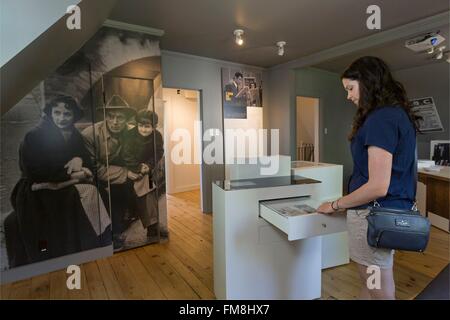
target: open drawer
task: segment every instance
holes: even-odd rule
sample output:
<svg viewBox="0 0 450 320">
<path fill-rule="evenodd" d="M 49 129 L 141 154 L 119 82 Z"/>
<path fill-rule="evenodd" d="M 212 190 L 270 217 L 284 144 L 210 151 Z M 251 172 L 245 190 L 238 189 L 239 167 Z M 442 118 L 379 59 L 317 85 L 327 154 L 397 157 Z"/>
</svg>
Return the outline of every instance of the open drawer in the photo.
<svg viewBox="0 0 450 320">
<path fill-rule="evenodd" d="M 309 197 L 300 197 L 295 198 L 261 201 L 259 205 L 259 216 L 288 235 L 288 240 L 290 241 L 323 235 L 347 231 L 345 214 L 341 213 L 336 213 L 332 216 L 316 213 L 315 209 L 322 203 Z"/>
</svg>

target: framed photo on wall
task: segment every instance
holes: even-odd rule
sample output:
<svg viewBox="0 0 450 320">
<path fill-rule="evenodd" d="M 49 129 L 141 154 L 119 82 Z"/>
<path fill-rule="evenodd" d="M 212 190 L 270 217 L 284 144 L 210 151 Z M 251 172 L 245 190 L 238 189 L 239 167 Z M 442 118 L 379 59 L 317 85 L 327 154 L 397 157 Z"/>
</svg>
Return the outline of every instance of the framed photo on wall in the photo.
<svg viewBox="0 0 450 320">
<path fill-rule="evenodd" d="M 252 72 L 244 69 L 232 68 L 222 68 L 222 88 L 223 106 L 224 118 L 239 119 L 247 119 L 247 107 L 262 107 L 262 74 L 257 72 Z"/>
</svg>

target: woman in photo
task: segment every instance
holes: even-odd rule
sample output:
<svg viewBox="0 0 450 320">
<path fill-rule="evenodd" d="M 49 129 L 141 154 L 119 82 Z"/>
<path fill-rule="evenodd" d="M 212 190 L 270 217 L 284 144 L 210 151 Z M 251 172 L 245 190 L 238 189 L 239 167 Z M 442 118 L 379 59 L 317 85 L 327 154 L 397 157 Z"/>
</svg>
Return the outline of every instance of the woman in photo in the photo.
<svg viewBox="0 0 450 320">
<path fill-rule="evenodd" d="M 22 175 L 11 194 L 11 200 L 14 211 L 5 221 L 6 243 L 10 267 L 26 264 L 90 249 L 111 243 L 110 235 L 107 231 L 110 221 L 103 204 L 98 196 L 97 189 L 92 183 L 93 178 L 91 161 L 82 137 L 74 125 L 82 116 L 82 111 L 75 100 L 71 97 L 61 95 L 48 102 L 43 111 L 43 116 L 39 124 L 25 135 L 19 149 L 19 164 Z"/>
<path fill-rule="evenodd" d="M 347 93 L 347 98 L 355 104 L 357 108 L 349 138 L 353 160 L 353 171 L 350 181 L 347 195 L 335 201 L 322 204 L 318 209 L 319 212 L 330 214 L 347 208 L 347 217 L 350 257 L 358 266 L 362 288 L 361 299 L 395 299 L 395 286 L 393 274 L 393 250 L 370 247 L 367 241 L 367 209 L 375 200 L 383 207 L 409 209 L 413 207 L 416 190 L 415 162 L 416 134 L 417 126 L 403 86 L 394 79 L 387 65 L 381 59 L 369 56 L 357 59 L 345 70 L 341 77 L 343 85 Z M 373 270 L 379 268 L 381 277 L 380 288 L 368 287 L 367 280 L 373 274 Z"/>
</svg>

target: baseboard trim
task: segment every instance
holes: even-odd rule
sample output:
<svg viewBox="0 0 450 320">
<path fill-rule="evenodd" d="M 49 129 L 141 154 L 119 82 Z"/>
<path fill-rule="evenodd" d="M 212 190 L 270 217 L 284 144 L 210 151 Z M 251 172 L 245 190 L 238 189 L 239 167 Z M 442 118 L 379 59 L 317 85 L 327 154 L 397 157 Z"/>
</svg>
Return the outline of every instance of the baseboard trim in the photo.
<svg viewBox="0 0 450 320">
<path fill-rule="evenodd" d="M 449 231 L 449 219 L 444 218 L 431 212 L 428 212 L 428 217 L 430 221 L 431 225 L 432 225 L 448 233 Z"/>
<path fill-rule="evenodd" d="M 174 188 L 172 194 L 184 192 L 195 190 L 201 189 L 200 188 L 200 184 L 191 184 L 193 185 L 188 185 L 181 187 Z"/>
<path fill-rule="evenodd" d="M 98 248 L 77 253 L 52 259 L 40 262 L 22 266 L 6 270 L 0 272 L 0 284 L 3 284 L 17 281 L 52 272 L 58 270 L 65 269 L 70 265 L 79 265 L 84 263 L 111 256 L 113 255 L 113 246 L 109 244 L 109 246 Z"/>
</svg>

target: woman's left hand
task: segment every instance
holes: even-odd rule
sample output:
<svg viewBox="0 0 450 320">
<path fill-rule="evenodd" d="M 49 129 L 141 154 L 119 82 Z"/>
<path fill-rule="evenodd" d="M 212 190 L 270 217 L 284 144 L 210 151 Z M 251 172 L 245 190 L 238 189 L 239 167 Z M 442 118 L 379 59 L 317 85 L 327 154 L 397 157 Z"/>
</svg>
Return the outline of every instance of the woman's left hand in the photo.
<svg viewBox="0 0 450 320">
<path fill-rule="evenodd" d="M 331 214 L 335 212 L 331 205 L 331 202 L 326 202 L 322 204 L 317 208 L 317 211 L 318 213 Z"/>
<path fill-rule="evenodd" d="M 77 172 L 82 170 L 82 168 L 83 160 L 79 157 L 75 157 L 68 161 L 64 168 L 67 168 L 67 174 L 72 174 L 73 172 Z"/>
</svg>

